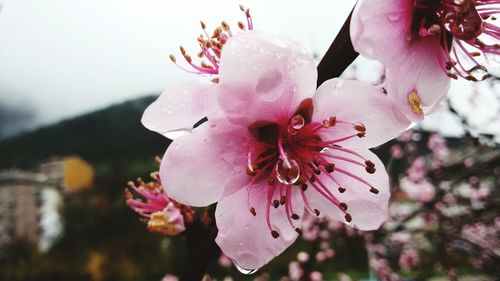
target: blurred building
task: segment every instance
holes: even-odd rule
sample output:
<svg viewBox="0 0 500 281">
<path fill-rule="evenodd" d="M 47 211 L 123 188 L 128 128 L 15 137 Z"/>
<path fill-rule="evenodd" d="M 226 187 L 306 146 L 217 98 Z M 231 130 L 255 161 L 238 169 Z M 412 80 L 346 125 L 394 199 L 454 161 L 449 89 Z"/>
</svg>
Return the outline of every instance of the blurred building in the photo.
<svg viewBox="0 0 500 281">
<path fill-rule="evenodd" d="M 94 173 L 90 164 L 78 157 L 62 158 L 52 159 L 40 165 L 36 172 L 13 170 L 0 171 L 0 247 L 17 240 L 21 240 L 37 244 L 42 251 L 48 249 L 60 236 L 63 229 L 61 217 L 59 213 L 62 203 L 63 194 L 72 194 L 92 187 Z"/>
<path fill-rule="evenodd" d="M 0 245 L 6 244 L 16 239 L 21 239 L 33 242 L 38 241 L 40 230 L 38 226 L 39 216 L 39 209 L 41 204 L 40 197 L 40 192 L 43 184 L 48 178 L 42 174 L 27 172 L 16 170 L 0 171 Z"/>
</svg>

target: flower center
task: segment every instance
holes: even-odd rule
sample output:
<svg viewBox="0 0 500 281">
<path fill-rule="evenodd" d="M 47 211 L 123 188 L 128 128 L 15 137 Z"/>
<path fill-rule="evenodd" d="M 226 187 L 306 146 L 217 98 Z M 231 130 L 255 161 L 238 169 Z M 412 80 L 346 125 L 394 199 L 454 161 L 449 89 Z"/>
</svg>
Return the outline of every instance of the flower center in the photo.
<svg viewBox="0 0 500 281">
<path fill-rule="evenodd" d="M 483 31 L 483 20 L 479 14 L 475 7 L 475 1 L 471 0 L 443 0 L 439 1 L 431 0 L 414 0 L 413 4 L 415 8 L 412 25 L 412 31 L 421 36 L 427 34 L 433 35 L 431 33 L 439 32 L 439 28 L 443 28 L 450 33 L 456 38 L 462 40 L 470 40 L 479 36 Z"/>
<path fill-rule="evenodd" d="M 485 67 L 475 58 L 484 55 L 500 55 L 500 27 L 496 24 L 496 15 L 500 14 L 500 8 L 498 0 L 402 0 L 412 2 L 412 16 L 410 29 L 407 37 L 409 41 L 424 37 L 432 36 L 438 39 L 441 47 L 437 52 L 439 60 L 444 72 L 450 77 L 456 79 L 460 77 L 472 81 L 484 80 L 490 76 Z"/>
<path fill-rule="evenodd" d="M 256 144 L 248 153 L 248 161 L 247 174 L 253 178 L 248 188 L 248 193 L 255 183 L 267 181 L 268 195 L 267 223 L 273 237 L 278 238 L 279 234 L 271 225 L 269 208 L 284 206 L 290 225 L 299 233 L 302 233 L 293 221 L 300 218 L 293 210 L 291 193 L 293 188 L 297 188 L 301 194 L 306 209 L 313 214 L 319 215 L 319 211 L 310 204 L 305 192 L 310 187 L 344 213 L 346 222 L 352 221 L 351 215 L 347 212 L 347 204 L 339 200 L 332 190 L 332 186 L 342 193 L 349 189 L 336 178 L 341 174 L 354 179 L 367 187 L 370 192 L 377 194 L 378 190 L 367 181 L 353 172 L 343 168 L 346 162 L 360 166 L 362 171 L 371 174 L 375 172 L 375 164 L 353 150 L 342 147 L 341 143 L 353 138 L 360 138 L 365 136 L 367 130 L 363 124 L 340 120 L 333 116 L 320 122 L 312 120 L 313 105 L 311 99 L 306 99 L 299 105 L 298 109 L 291 118 L 276 123 L 262 122 L 257 122 L 250 126 L 249 130 L 256 140 Z M 338 127 L 340 132 L 351 132 L 330 140 L 324 140 L 324 135 L 333 135 L 323 133 Z M 256 210 L 248 203 L 251 214 L 256 215 Z"/>
</svg>

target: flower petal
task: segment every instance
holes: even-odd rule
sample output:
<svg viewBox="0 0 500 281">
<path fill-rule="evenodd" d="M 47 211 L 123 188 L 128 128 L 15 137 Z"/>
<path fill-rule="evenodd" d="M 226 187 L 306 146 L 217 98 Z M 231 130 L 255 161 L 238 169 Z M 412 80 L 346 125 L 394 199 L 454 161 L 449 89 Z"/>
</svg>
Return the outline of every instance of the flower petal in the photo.
<svg viewBox="0 0 500 281">
<path fill-rule="evenodd" d="M 246 31 L 238 34 L 229 39 L 222 52 L 219 71 L 220 79 L 220 91 L 218 95 L 220 106 L 230 120 L 242 124 L 248 124 L 257 120 L 264 121 L 275 121 L 277 113 L 288 117 L 303 99 L 310 97 L 315 93 L 317 73 L 313 58 L 303 49 L 297 43 L 258 31 Z"/>
<path fill-rule="evenodd" d="M 357 52 L 366 57 L 376 59 L 385 64 L 397 63 L 401 61 L 400 55 L 404 55 L 406 49 L 408 45 L 406 38 L 411 24 L 413 9 L 411 1 L 377 0 L 359 0 L 353 12 L 350 25 L 350 32 L 352 44 Z"/>
<path fill-rule="evenodd" d="M 441 67 L 439 61 L 441 49 L 438 41 L 433 38 L 422 38 L 412 44 L 407 53 L 400 63 L 387 66 L 386 76 L 386 80 L 388 95 L 394 102 L 405 116 L 412 121 L 421 121 L 424 114 L 431 112 L 434 108 L 446 95 L 450 86 L 450 79 Z M 418 103 L 420 103 L 420 110 L 418 104 Z"/>
<path fill-rule="evenodd" d="M 313 120 L 318 121 L 327 119 L 331 116 L 335 116 L 339 120 L 350 122 L 359 122 L 365 125 L 366 129 L 366 137 L 353 139 L 340 143 L 341 145 L 350 144 L 357 146 L 374 147 L 384 143 L 400 135 L 410 125 L 410 121 L 402 115 L 384 93 L 382 89 L 363 82 L 351 80 L 335 79 L 331 79 L 322 84 L 313 98 L 314 109 Z M 351 135 L 355 132 L 351 124 L 343 124 L 338 122 L 335 126 L 327 130 L 322 130 L 323 134 L 324 140 L 335 139 Z"/>
<path fill-rule="evenodd" d="M 142 124 L 150 130 L 155 131 L 169 138 L 174 139 L 182 134 L 191 132 L 194 124 L 213 112 L 218 111 L 215 93 L 215 84 L 200 80 L 194 80 L 188 83 L 185 82 L 166 89 L 159 97 L 156 101 L 151 104 L 145 111 L 142 117 Z"/>
<path fill-rule="evenodd" d="M 242 268 L 247 269 L 258 269 L 267 263 L 272 259 L 281 253 L 294 242 L 298 235 L 289 223 L 283 205 L 278 208 L 270 207 L 270 218 L 273 229 L 279 232 L 279 238 L 273 238 L 267 225 L 266 220 L 266 211 L 268 207 L 267 191 L 270 187 L 265 181 L 261 184 L 257 184 L 251 187 L 250 194 L 246 188 L 242 189 L 223 199 L 218 203 L 216 211 L 216 221 L 219 232 L 216 241 L 223 252 Z M 303 204 L 297 189 L 294 185 L 292 188 L 293 212 L 302 217 L 304 209 Z M 257 211 L 255 217 L 250 211 L 251 206 Z M 300 228 L 301 221 L 295 221 Z"/>
<path fill-rule="evenodd" d="M 247 156 L 250 138 L 247 130 L 243 127 L 232 125 L 224 119 L 215 119 L 207 122 L 198 127 L 190 134 L 184 135 L 175 140 L 167 150 L 160 166 L 160 175 L 166 194 L 171 198 L 183 204 L 194 206 L 206 206 L 216 202 L 225 195 L 233 192 L 248 184 L 250 177 L 246 174 Z"/>
<path fill-rule="evenodd" d="M 352 217 L 351 225 L 361 230 L 372 230 L 376 229 L 387 219 L 388 201 L 390 196 L 388 175 L 383 164 L 378 157 L 367 149 L 349 149 L 365 159 L 340 150 L 331 149 L 325 152 L 324 160 L 335 164 L 335 171 L 329 175 L 321 174 L 318 178 L 340 202 L 346 203 L 348 207 L 347 211 Z M 335 220 L 346 222 L 343 214 L 336 206 L 329 202 L 322 196 L 312 188 L 308 188 L 307 193 L 311 206 L 318 209 L 321 213 Z M 372 174 L 367 173 L 365 167 L 340 159 L 343 158 L 348 158 L 364 164 L 364 159 L 373 161 L 376 171 Z M 378 194 L 370 193 L 370 187 L 359 180 L 343 172 L 349 173 L 363 179 L 378 190 Z M 346 190 L 342 192 L 338 189 L 339 185 Z"/>
</svg>

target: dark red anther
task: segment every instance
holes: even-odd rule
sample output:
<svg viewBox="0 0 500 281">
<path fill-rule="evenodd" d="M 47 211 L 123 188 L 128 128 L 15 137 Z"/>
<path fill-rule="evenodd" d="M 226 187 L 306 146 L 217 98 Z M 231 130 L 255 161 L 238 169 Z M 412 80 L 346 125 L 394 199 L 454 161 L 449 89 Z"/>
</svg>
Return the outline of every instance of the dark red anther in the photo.
<svg viewBox="0 0 500 281">
<path fill-rule="evenodd" d="M 280 203 L 279 200 L 273 200 L 273 204 L 274 208 L 278 208 Z"/>
<path fill-rule="evenodd" d="M 343 193 L 347 190 L 345 188 L 341 187 L 339 187 L 338 190 L 340 193 Z"/>
<path fill-rule="evenodd" d="M 346 203 L 340 203 L 339 206 L 342 210 L 346 211 L 348 207 Z"/>
<path fill-rule="evenodd" d="M 271 233 L 272 237 L 276 239 L 280 236 L 278 232 L 274 230 L 272 230 Z"/>
<path fill-rule="evenodd" d="M 256 216 L 256 211 L 254 207 L 251 207 L 250 209 L 250 213 L 251 212 L 253 216 Z"/>
<path fill-rule="evenodd" d="M 326 172 L 330 173 L 334 172 L 335 168 L 335 164 L 331 163 L 329 163 L 324 166 L 324 167 L 326 171 Z"/>
<path fill-rule="evenodd" d="M 345 214 L 345 219 L 347 222 L 351 222 L 352 220 L 352 216 L 348 213 Z"/>
<path fill-rule="evenodd" d="M 373 187 L 371 187 L 370 190 L 371 193 L 378 194 L 379 192 L 379 190 Z"/>
</svg>

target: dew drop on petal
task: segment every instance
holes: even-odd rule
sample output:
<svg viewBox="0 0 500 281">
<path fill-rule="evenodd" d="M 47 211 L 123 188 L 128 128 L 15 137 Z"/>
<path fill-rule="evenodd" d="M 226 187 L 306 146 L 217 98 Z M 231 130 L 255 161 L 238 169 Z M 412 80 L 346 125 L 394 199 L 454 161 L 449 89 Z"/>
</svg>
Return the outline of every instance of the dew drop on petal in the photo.
<svg viewBox="0 0 500 281">
<path fill-rule="evenodd" d="M 191 133 L 193 131 L 190 129 L 179 129 L 177 130 L 173 130 L 166 132 L 163 133 L 164 136 L 168 138 L 173 140 L 183 135 Z"/>
<path fill-rule="evenodd" d="M 298 130 L 304 127 L 305 123 L 305 122 L 304 118 L 300 115 L 295 115 L 290 121 L 290 125 L 293 129 Z"/>
<path fill-rule="evenodd" d="M 251 275 L 249 274 L 253 274 L 258 271 L 256 270 L 258 269 L 247 269 L 243 268 L 236 263 L 236 261 L 232 260 L 234 265 L 238 271 L 242 273 L 242 274 Z"/>
<path fill-rule="evenodd" d="M 390 20 L 388 21 L 392 21 L 393 22 L 399 20 L 401 18 L 401 14 L 399 13 L 390 13 L 386 15 L 388 16 L 386 17 Z"/>
<path fill-rule="evenodd" d="M 277 178 L 281 183 L 286 184 L 292 184 L 296 183 L 300 176 L 300 167 L 296 161 L 292 159 L 290 159 L 287 161 L 280 159 L 276 164 L 275 168 L 276 172 Z"/>
</svg>

